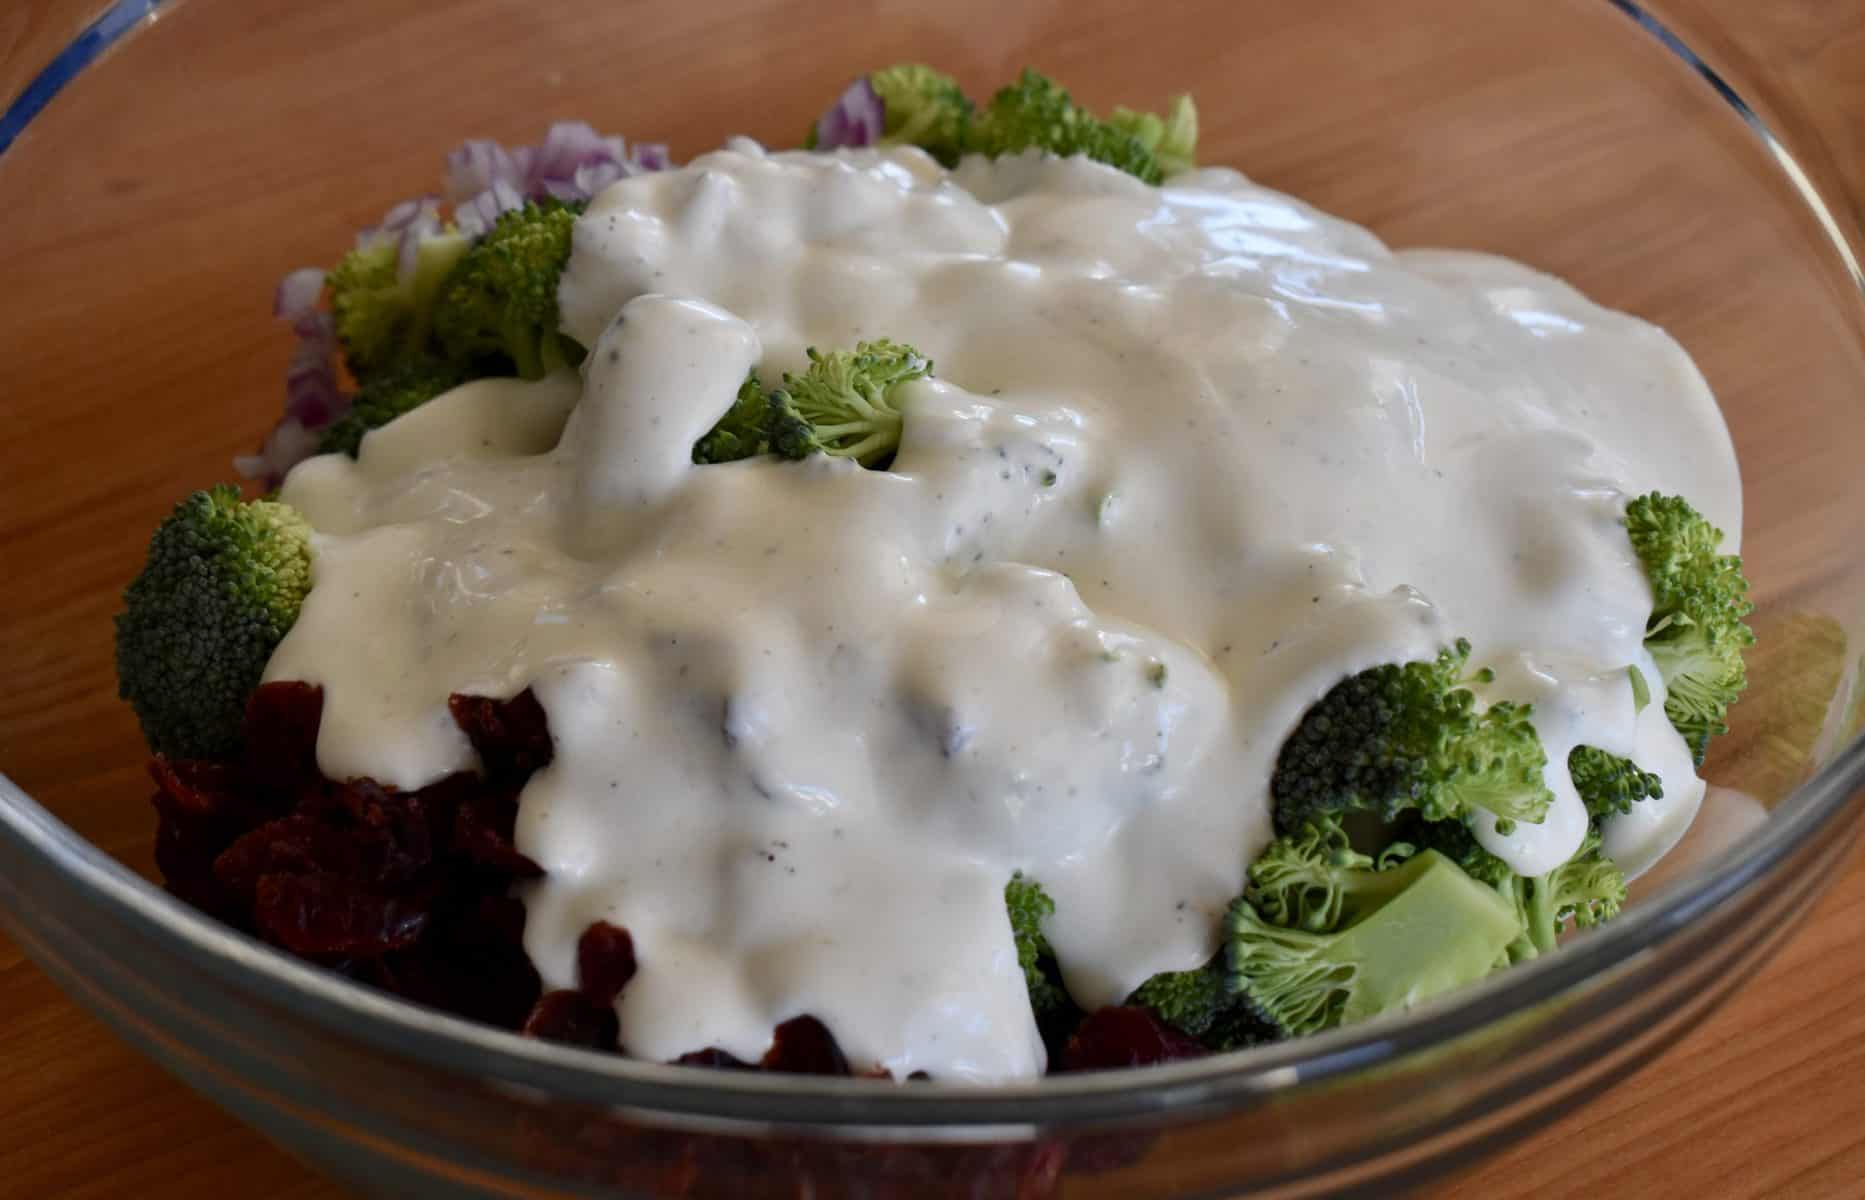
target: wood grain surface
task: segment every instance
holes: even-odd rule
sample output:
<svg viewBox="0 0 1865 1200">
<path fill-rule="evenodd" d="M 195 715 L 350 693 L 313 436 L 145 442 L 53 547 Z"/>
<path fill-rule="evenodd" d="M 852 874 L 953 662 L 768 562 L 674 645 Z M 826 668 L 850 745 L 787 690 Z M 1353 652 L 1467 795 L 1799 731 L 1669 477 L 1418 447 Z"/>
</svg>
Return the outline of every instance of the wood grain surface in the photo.
<svg viewBox="0 0 1865 1200">
<path fill-rule="evenodd" d="M 151 525 L 179 491 L 215 477 L 270 418 L 285 346 L 257 308 L 282 269 L 323 259 L 395 196 L 419 190 L 465 88 L 509 89 L 513 116 L 486 132 L 519 139 L 542 117 L 578 112 L 552 98 L 609 68 L 570 31 L 558 37 L 562 69 L 470 79 L 441 69 L 419 78 L 405 67 L 413 41 L 472 40 L 478 23 L 510 18 L 508 0 L 461 0 L 440 28 L 384 35 L 380 51 L 346 46 L 337 78 L 319 55 L 342 25 L 319 29 L 319 6 L 217 4 L 218 38 L 182 9 L 159 68 L 141 64 L 129 97 L 62 97 L 30 140 L 82 129 L 91 153 L 67 162 L 24 140 L 0 176 L 0 399 L 0 488 L 0 767 L 111 854 L 148 871 L 151 827 L 133 724 L 114 697 L 107 651 L 109 614 Z M 1728 1006 L 1664 1057 L 1598 1101 L 1432 1193 L 1461 1200 L 1575 1196 L 1841 1198 L 1865 1192 L 1865 863 L 1854 861 L 1799 934 Z M 119 1044 L 0 938 L 0 1197 L 335 1197 L 335 1189 Z M 1748 79 L 1765 79 L 1758 106 L 1789 129 L 1828 195 L 1865 198 L 1865 2 L 1695 0 L 1671 5 L 1716 60 Z M 1805 231 L 1741 227 L 1704 196 L 1701 228 L 1673 215 L 1689 205 L 1661 196 L 1651 227 L 1617 226 L 1655 255 L 1685 253 L 1692 237 L 1755 238 L 1747 261 L 1732 250 L 1715 278 L 1641 269 L 1633 250 L 1612 276 L 1590 270 L 1598 255 L 1562 221 L 1549 220 L 1540 260 L 1627 307 L 1665 317 L 1727 399 L 1792 369 L 1767 360 L 1761 333 L 1732 344 L 1708 289 L 1761 288 L 1816 326 L 1844 285 L 1774 281 L 1771 248 Z M 770 88 L 730 85 L 692 104 L 643 97 L 640 128 L 669 131 L 681 156 L 736 128 L 781 140 L 818 104 L 815 94 L 787 98 L 782 55 L 827 57 L 851 70 L 913 44 L 938 62 L 948 45 L 980 75 L 1014 68 L 964 50 L 966 35 L 900 4 L 880 6 L 905 31 L 814 27 L 801 3 L 656 6 L 650 51 L 664 57 L 734 21 L 754 23 L 769 51 Z M 1857 527 L 1857 497 L 1826 479 L 1853 471 L 1860 438 L 1836 433 L 1825 451 L 1799 433 L 1825 383 L 1807 373 L 1774 406 L 1734 405 L 1737 439 L 1770 537 L 1752 551 L 1770 597 L 1856 595 L 1856 579 L 1820 565 L 1835 522 Z M 1403 207 L 1342 164 L 1354 117 L 1288 105 L 1271 113 L 1282 135 L 1209 111 L 1206 150 L 1404 241 L 1454 225 L 1484 237 L 1482 214 L 1459 189 L 1410 189 Z M 1584 21 L 1538 35 L 1536 53 L 1491 76 L 1516 38 L 1500 3 L 1492 28 L 1426 31 L 1414 44 L 1382 27 L 1393 61 L 1361 64 L 1368 85 L 1404 86 L 1385 100 L 1455 125 L 1472 91 L 1591 53 Z M 1637 129 L 1564 75 L 1545 86 L 1574 89 L 1570 118 L 1469 123 L 1465 135 L 1500 139 L 1483 150 L 1578 158 L 1586 137 L 1636 136 Z M 1150 97 L 1118 95 L 1096 46 L 1066 33 L 1126 11 L 1114 3 L 1032 6 L 1016 37 L 1054 28 L 1051 69 L 1100 102 Z M 0 5 L 0 96 L 66 37 L 86 3 L 20 4 Z M 1182 70 L 1311 70 L 1298 43 L 1230 62 L 1191 31 L 1157 47 L 1162 65 L 1119 75 L 1157 81 L 1161 96 Z M 426 122 L 384 122 L 366 153 L 322 115 L 344 89 L 395 87 Z M 272 121 L 291 127 L 304 153 L 225 162 L 215 147 L 257 137 Z M 1463 38 L 1443 73 L 1422 81 L 1403 71 L 1406 44 L 1425 56 L 1438 36 Z M 1464 170 L 1433 143 L 1414 147 L 1421 170 Z M 1414 19 L 1365 0 L 1340 22 Z M 204 321 L 241 335 L 218 344 L 198 333 Z M 1679 113 L 1699 85 L 1678 73 Z M 389 5 L 412 26 L 420 4 Z M 291 36 L 268 34 L 291 8 Z"/>
</svg>

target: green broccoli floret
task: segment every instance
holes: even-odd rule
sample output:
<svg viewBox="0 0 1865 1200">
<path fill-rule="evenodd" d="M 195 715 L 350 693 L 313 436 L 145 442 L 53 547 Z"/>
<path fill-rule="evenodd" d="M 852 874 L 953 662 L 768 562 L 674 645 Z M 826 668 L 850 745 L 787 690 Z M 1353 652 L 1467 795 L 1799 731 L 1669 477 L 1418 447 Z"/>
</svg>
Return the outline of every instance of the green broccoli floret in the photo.
<svg viewBox="0 0 1865 1200">
<path fill-rule="evenodd" d="M 120 696 L 133 706 L 151 750 L 170 757 L 222 758 L 238 750 L 245 707 L 273 650 L 293 624 L 311 584 L 310 527 L 294 509 L 274 501 L 243 502 L 236 487 L 221 485 L 186 497 L 155 530 L 142 571 L 124 592 L 124 611 L 116 617 L 116 658 Z"/>
<path fill-rule="evenodd" d="M 1182 94 L 1173 98 L 1165 117 L 1117 106 L 1107 123 L 1132 136 L 1153 155 L 1166 177 L 1194 168 L 1198 126 L 1196 108 L 1190 96 Z"/>
<path fill-rule="evenodd" d="M 1445 856 L 1427 849 L 1375 877 L 1385 886 L 1381 895 L 1356 896 L 1346 905 L 1339 928 L 1326 932 L 1284 928 L 1265 919 L 1246 895 L 1234 902 L 1227 917 L 1226 987 L 1282 1036 L 1302 1036 L 1409 1006 L 1486 976 L 1524 929 L 1512 905 L 1494 890 L 1472 879 Z"/>
<path fill-rule="evenodd" d="M 783 457 L 800 458 L 815 451 L 854 459 L 864 466 L 875 467 L 890 458 L 900 443 L 904 422 L 896 389 L 905 383 L 929 376 L 933 363 L 911 347 L 885 339 L 859 342 L 854 351 L 819 352 L 813 347 L 808 350 L 810 365 L 802 375 L 785 374 L 782 386 L 773 393 L 767 435 L 771 450 Z"/>
<path fill-rule="evenodd" d="M 1498 890 L 1515 905 L 1524 933 L 1507 947 L 1510 961 L 1521 962 L 1552 951 L 1567 926 L 1594 927 L 1619 914 L 1627 896 L 1626 882 L 1620 868 L 1602 852 L 1599 832 L 1591 830 L 1573 858 L 1545 875 L 1531 878 L 1517 877 Z"/>
<path fill-rule="evenodd" d="M 1005 901 L 1013 933 L 1019 963 L 1024 974 L 1033 1009 L 1039 1016 L 1069 1003 L 1067 995 L 1045 968 L 1045 962 L 1053 962 L 1053 952 L 1041 928 L 1042 919 L 1055 913 L 1055 905 L 1037 882 L 1018 871 L 1005 886 Z"/>
<path fill-rule="evenodd" d="M 1222 972 L 1207 966 L 1190 970 L 1155 974 L 1134 991 L 1127 1003 L 1146 1007 L 1163 1021 L 1192 1037 L 1201 1038 L 1210 1031 L 1221 1014 L 1235 1000 L 1225 989 Z"/>
<path fill-rule="evenodd" d="M 1148 183 L 1158 184 L 1164 176 L 1159 161 L 1131 128 L 1104 121 L 1074 104 L 1065 88 L 1027 67 L 1016 82 L 998 91 L 985 111 L 974 119 L 967 149 L 994 157 L 1034 148 L 1063 157 L 1080 154 L 1120 169 Z"/>
<path fill-rule="evenodd" d="M 966 146 L 974 105 L 952 77 L 923 64 L 905 63 L 870 73 L 867 81 L 883 104 L 883 127 L 880 144 L 907 144 L 919 146 L 947 167 L 955 165 Z M 817 146 L 817 130 L 813 125 L 804 140 L 806 150 Z"/>
<path fill-rule="evenodd" d="M 434 332 L 450 361 L 479 373 L 510 371 L 532 380 L 552 370 L 581 362 L 585 350 L 561 331 L 556 289 L 571 254 L 572 228 L 584 205 L 545 199 L 502 214 L 487 234 L 467 251 L 442 286 L 433 318 Z"/>
<path fill-rule="evenodd" d="M 403 359 L 367 379 L 358 390 L 347 413 L 325 429 L 318 447 L 318 453 L 343 453 L 355 458 L 364 435 L 419 407 L 435 397 L 467 381 L 471 376 L 458 366 L 423 356 Z"/>
<path fill-rule="evenodd" d="M 467 251 L 469 240 L 456 232 L 443 232 L 422 239 L 418 244 L 412 274 L 401 278 L 397 240 L 383 237 L 349 252 L 327 275 L 326 282 L 335 328 L 351 373 L 361 379 L 386 368 L 404 356 L 422 352 L 429 335 L 435 299 L 447 277 Z"/>
<path fill-rule="evenodd" d="M 1397 827 L 1399 834 L 1417 847 L 1432 849 L 1448 858 L 1473 879 L 1492 887 L 1503 888 L 1511 885 L 1517 877 L 1513 868 L 1483 847 L 1466 821 L 1458 820 L 1427 822 L 1412 814 L 1401 820 Z"/>
<path fill-rule="evenodd" d="M 1571 779 L 1593 820 L 1597 822 L 1611 815 L 1629 813 L 1637 801 L 1661 798 L 1663 793 L 1661 780 L 1657 775 L 1644 771 L 1631 761 L 1591 746 L 1576 746 L 1569 755 L 1568 766 Z"/>
<path fill-rule="evenodd" d="M 725 463 L 768 454 L 798 459 L 816 450 L 808 426 L 793 412 L 781 392 L 766 392 L 754 369 L 741 386 L 733 405 L 711 430 L 694 444 L 691 460 L 697 464 Z"/>
<path fill-rule="evenodd" d="M 1666 684 L 1666 712 L 1701 763 L 1709 738 L 1726 731 L 1725 715 L 1747 683 L 1743 652 L 1755 639 L 1743 619 L 1753 610 L 1739 557 L 1717 553 L 1723 534 L 1682 499 L 1653 493 L 1633 499 L 1627 506 L 1625 522 L 1632 545 L 1645 570 L 1655 601 L 1644 640 Z"/>
<path fill-rule="evenodd" d="M 1324 820 L 1272 841 L 1250 867 L 1246 895 L 1263 919 L 1284 927 L 1323 933 L 1337 928 L 1349 904 L 1361 897 L 1387 894 L 1390 884 L 1380 874 L 1408 858 L 1414 846 L 1402 841 L 1392 842 L 1376 857 L 1356 852 L 1339 823 Z"/>
<path fill-rule="evenodd" d="M 1285 834 L 1333 821 L 1350 812 L 1373 812 L 1389 822 L 1414 809 L 1427 821 L 1460 820 L 1479 808 L 1491 812 L 1505 832 L 1517 820 L 1540 822 L 1553 798 L 1542 779 L 1547 757 L 1530 721 L 1531 707 L 1502 701 L 1479 711 L 1469 683 L 1489 681 L 1487 672 L 1464 676 L 1470 645 L 1461 640 L 1432 660 L 1378 666 L 1346 678 L 1310 707 L 1281 749 L 1271 785 L 1278 829 Z"/>
</svg>

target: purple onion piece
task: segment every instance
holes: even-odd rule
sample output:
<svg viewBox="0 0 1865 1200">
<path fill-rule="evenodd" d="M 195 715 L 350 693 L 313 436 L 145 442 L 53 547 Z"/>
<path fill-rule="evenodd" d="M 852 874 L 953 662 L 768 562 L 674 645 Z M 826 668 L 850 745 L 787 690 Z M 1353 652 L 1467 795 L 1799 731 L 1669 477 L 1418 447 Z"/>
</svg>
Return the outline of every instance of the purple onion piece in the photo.
<svg viewBox="0 0 1865 1200">
<path fill-rule="evenodd" d="M 871 146 L 880 139 L 884 130 L 885 110 L 883 101 L 865 76 L 853 81 L 815 124 L 817 149 L 830 149 Z"/>
<path fill-rule="evenodd" d="M 323 290 L 325 274 L 323 270 L 316 268 L 303 268 L 289 273 L 281 280 L 275 292 L 273 316 L 295 323 L 302 318 L 314 312 Z"/>
</svg>

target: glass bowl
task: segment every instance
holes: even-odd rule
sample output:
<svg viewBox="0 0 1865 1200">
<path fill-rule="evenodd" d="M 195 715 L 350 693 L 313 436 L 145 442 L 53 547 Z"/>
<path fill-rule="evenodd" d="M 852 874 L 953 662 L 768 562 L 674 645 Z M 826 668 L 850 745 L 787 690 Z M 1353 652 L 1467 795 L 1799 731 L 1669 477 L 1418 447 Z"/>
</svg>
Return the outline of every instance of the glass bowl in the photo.
<svg viewBox="0 0 1865 1200">
<path fill-rule="evenodd" d="M 1532 1129 L 1660 1052 L 1729 994 L 1790 933 L 1855 838 L 1865 747 L 1856 742 L 1865 505 L 1865 319 L 1848 215 L 1820 202 L 1824 159 L 1784 142 L 1654 14 L 1603 0 L 1498 7 L 1484 0 L 1164 3 L 1136 22 L 1123 5 L 733 3 L 672 6 L 394 0 L 124 0 L 42 72 L 50 26 L 26 22 L 0 77 L 23 92 L 0 122 L 1 354 L 17 419 L 4 434 L 0 663 L 0 905 L 6 930 L 61 984 L 126 1039 L 323 1171 L 371 1193 L 1082 1196 L 1390 1193 Z M 1724 406 L 1746 476 L 1745 556 L 1759 604 L 1752 690 L 1707 764 L 1711 780 L 1760 801 L 1756 823 L 1710 825 L 1620 921 L 1556 954 L 1409 1014 L 1298 1042 L 1153 1070 L 1063 1077 L 994 1090 L 694 1071 L 588 1054 L 437 1016 L 292 960 L 199 916 L 153 887 L 141 745 L 111 683 L 109 618 L 154 523 L 180 493 L 222 477 L 274 419 L 288 338 L 268 317 L 272 284 L 288 268 L 327 261 L 393 202 L 433 186 L 445 150 L 467 135 L 526 141 L 563 116 L 671 145 L 682 159 L 736 132 L 789 145 L 850 75 L 897 59 L 930 59 L 984 91 L 1028 61 L 1067 81 L 1092 105 L 1152 105 L 1190 89 L 1205 119 L 1201 154 L 1371 227 L 1394 245 L 1447 244 L 1503 252 L 1566 277 L 1597 299 L 1663 324 L 1691 351 Z"/>
</svg>

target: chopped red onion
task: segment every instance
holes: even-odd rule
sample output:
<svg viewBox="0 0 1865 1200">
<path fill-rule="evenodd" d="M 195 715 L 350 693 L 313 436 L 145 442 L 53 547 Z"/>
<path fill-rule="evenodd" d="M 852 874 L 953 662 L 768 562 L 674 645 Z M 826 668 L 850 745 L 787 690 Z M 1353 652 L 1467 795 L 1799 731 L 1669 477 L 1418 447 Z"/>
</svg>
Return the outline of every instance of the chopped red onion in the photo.
<svg viewBox="0 0 1865 1200">
<path fill-rule="evenodd" d="M 870 146 L 878 141 L 884 131 L 885 111 L 884 103 L 867 78 L 863 77 L 853 81 L 815 124 L 816 149 Z"/>
<path fill-rule="evenodd" d="M 234 460 L 234 468 L 244 478 L 259 480 L 269 490 L 277 488 L 290 468 L 314 453 L 321 435 L 308 429 L 294 418 L 287 417 L 276 425 L 257 454 L 237 456 Z"/>
<path fill-rule="evenodd" d="M 324 286 L 324 271 L 317 268 L 304 268 L 288 273 L 280 282 L 275 293 L 274 316 L 292 322 L 314 311 Z"/>
</svg>

